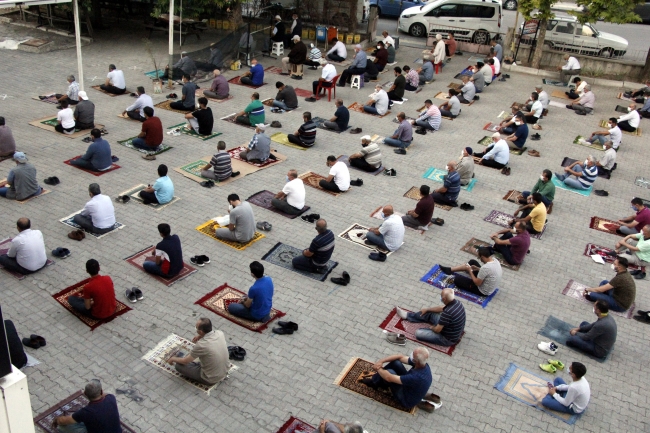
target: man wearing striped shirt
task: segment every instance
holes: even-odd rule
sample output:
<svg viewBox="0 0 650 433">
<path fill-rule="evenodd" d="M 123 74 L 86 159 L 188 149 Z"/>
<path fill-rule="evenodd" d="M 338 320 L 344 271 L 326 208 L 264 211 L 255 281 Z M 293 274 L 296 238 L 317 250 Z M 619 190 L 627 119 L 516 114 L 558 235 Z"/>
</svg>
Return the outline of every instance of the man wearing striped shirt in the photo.
<svg viewBox="0 0 650 433">
<path fill-rule="evenodd" d="M 371 138 L 368 134 L 361 137 L 362 149 L 358 152 L 349 156 L 348 160 L 351 166 L 369 172 L 374 172 L 381 166 L 382 157 L 380 149 L 377 143 L 371 142 Z"/>
<path fill-rule="evenodd" d="M 458 206 L 457 201 L 461 187 L 460 184 L 460 175 L 456 169 L 456 161 L 450 161 L 447 165 L 448 174 L 444 178 L 443 186 L 433 191 L 431 195 L 436 203 L 438 203 L 456 207 Z"/>
<path fill-rule="evenodd" d="M 433 131 L 438 131 L 441 125 L 441 113 L 439 108 L 433 104 L 431 100 L 427 99 L 425 102 L 425 109 L 421 112 L 419 117 L 412 123 L 420 127 L 419 130 L 421 129 Z"/>
<path fill-rule="evenodd" d="M 315 144 L 317 125 L 312 119 L 310 112 L 304 112 L 303 115 L 304 124 L 300 126 L 300 128 L 292 134 L 288 134 L 288 141 L 297 145 L 308 148 L 313 146 Z"/>
<path fill-rule="evenodd" d="M 564 168 L 564 174 L 556 173 L 555 174 L 558 180 L 563 183 L 568 187 L 580 190 L 587 190 L 592 186 L 598 174 L 597 166 L 595 164 L 595 159 L 590 154 L 584 162 L 577 161 L 569 166 Z"/>
<path fill-rule="evenodd" d="M 315 228 L 318 234 L 312 241 L 308 249 L 305 249 L 301 255 L 293 258 L 292 264 L 295 269 L 309 272 L 322 274 L 327 272 L 327 264 L 333 254 L 335 243 L 335 238 L 333 232 L 327 228 L 327 222 L 323 219 L 319 219 L 316 223 Z"/>
<path fill-rule="evenodd" d="M 231 158 L 229 153 L 226 150 L 226 143 L 223 141 L 218 141 L 217 152 L 211 159 L 210 163 L 209 163 L 201 169 L 201 176 L 212 180 L 223 181 L 231 177 L 237 176 L 240 172 L 232 172 Z"/>
<path fill-rule="evenodd" d="M 444 306 L 439 306 L 428 308 L 424 308 L 417 312 L 408 312 L 396 306 L 396 314 L 404 320 L 410 322 L 430 324 L 432 326 L 418 329 L 415 333 L 416 339 L 436 345 L 448 347 L 457 344 L 463 333 L 466 320 L 465 310 L 463 304 L 455 298 L 453 289 L 447 288 L 442 290 L 441 295 L 441 300 Z"/>
<path fill-rule="evenodd" d="M 303 64 L 310 66 L 310 69 L 315 70 L 321 65 L 321 59 L 322 55 L 320 50 L 312 43 L 310 45 L 310 51 L 308 55 L 308 59 Z"/>
</svg>

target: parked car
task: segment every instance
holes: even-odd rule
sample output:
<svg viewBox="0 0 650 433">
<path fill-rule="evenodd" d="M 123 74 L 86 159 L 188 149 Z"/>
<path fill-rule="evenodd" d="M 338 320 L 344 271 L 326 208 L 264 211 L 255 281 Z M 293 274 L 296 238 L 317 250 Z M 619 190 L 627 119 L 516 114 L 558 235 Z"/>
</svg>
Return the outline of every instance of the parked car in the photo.
<svg viewBox="0 0 650 433">
<path fill-rule="evenodd" d="M 418 7 L 424 5 L 427 1 L 415 0 L 370 0 L 370 7 L 376 7 L 378 16 L 382 16 L 399 17 L 401 12 L 411 7 Z"/>
<path fill-rule="evenodd" d="M 551 7 L 552 10 L 561 11 L 575 11 L 577 12 L 582 10 L 583 8 L 574 3 L 568 2 L 556 2 Z M 516 10 L 518 7 L 518 0 L 502 0 L 502 4 L 504 9 L 509 10 Z"/>
<path fill-rule="evenodd" d="M 635 7 L 634 12 L 640 16 L 642 20 L 643 23 L 650 24 L 650 0 L 646 0 L 644 3 L 640 3 Z"/>
<path fill-rule="evenodd" d="M 430 34 L 453 32 L 455 39 L 460 41 L 473 42 L 479 44 L 486 44 L 492 39 L 497 37 L 501 27 L 501 5 L 500 0 L 435 0 L 420 6 L 408 8 L 402 12 L 398 21 L 399 30 L 418 37 L 425 37 Z"/>
</svg>

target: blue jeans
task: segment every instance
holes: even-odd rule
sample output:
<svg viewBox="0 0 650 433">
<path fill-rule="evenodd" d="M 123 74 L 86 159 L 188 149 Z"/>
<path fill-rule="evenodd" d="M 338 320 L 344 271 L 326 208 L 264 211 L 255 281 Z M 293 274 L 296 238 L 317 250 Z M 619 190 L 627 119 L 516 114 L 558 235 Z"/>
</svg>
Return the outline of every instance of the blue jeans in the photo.
<svg viewBox="0 0 650 433">
<path fill-rule="evenodd" d="M 602 145 L 604 145 L 605 142 L 608 141 L 605 136 L 601 135 L 596 135 L 586 141 L 593 143 L 596 141 L 597 141 Z"/>
<path fill-rule="evenodd" d="M 89 317 L 93 317 L 91 313 L 91 309 L 87 309 L 85 305 L 85 300 L 78 296 L 69 296 L 67 299 L 71 307 L 76 311 L 84 315 Z"/>
<path fill-rule="evenodd" d="M 549 207 L 552 202 L 546 198 L 547 197 L 542 196 L 542 201 L 547 208 Z M 530 191 L 526 191 L 522 192 L 522 196 L 525 200 L 526 199 L 531 195 Z"/>
<path fill-rule="evenodd" d="M 622 312 L 626 310 L 617 304 L 613 297 L 614 289 L 609 290 L 604 292 L 590 292 L 587 299 L 593 302 L 600 300 L 606 302 L 610 310 L 618 312 Z M 600 282 L 600 286 L 608 284 L 608 280 L 604 280 Z"/>
<path fill-rule="evenodd" d="M 132 141 L 132 145 L 137 148 L 142 149 L 149 151 L 154 151 L 158 150 L 159 146 L 155 147 L 156 148 L 147 145 L 145 139 L 137 137 L 138 138 L 133 139 Z"/>
<path fill-rule="evenodd" d="M 455 343 L 453 343 L 440 334 L 435 332 L 428 328 L 421 328 L 416 331 L 415 335 L 418 340 L 441 346 L 451 346 Z M 406 320 L 410 322 L 426 323 L 437 326 L 440 318 L 440 313 L 433 313 L 429 312 L 423 315 L 419 312 L 408 312 Z"/>
<path fill-rule="evenodd" d="M 266 322 L 270 320 L 270 314 L 262 318 L 256 318 L 250 313 L 250 309 L 239 303 L 233 303 L 228 306 L 228 312 L 237 317 L 251 321 L 255 321 Z"/>
<path fill-rule="evenodd" d="M 364 105 L 363 107 L 363 111 L 366 111 L 364 112 L 372 114 L 376 114 L 378 115 L 377 109 L 375 108 L 375 104 L 371 104 L 373 105 Z"/>
<path fill-rule="evenodd" d="M 378 235 L 370 231 L 368 231 L 366 235 L 366 239 L 375 245 L 376 245 L 385 250 L 389 250 L 388 249 L 384 241 L 384 238 L 382 234 Z"/>
<path fill-rule="evenodd" d="M 372 376 L 372 382 L 377 386 L 387 387 L 390 388 L 393 395 L 396 400 L 402 404 L 403 400 L 403 388 L 402 384 L 392 383 L 387 382 L 377 373 Z M 404 365 L 398 360 L 396 360 L 391 362 L 384 366 L 384 369 L 390 373 L 399 376 L 405 375 L 408 372 Z"/>
<path fill-rule="evenodd" d="M 595 352 L 595 345 L 592 341 L 588 341 L 584 340 L 578 336 L 570 336 L 566 342 L 566 346 L 574 348 L 582 352 L 592 356 L 598 357 Z M 584 321 L 580 324 L 580 328 L 584 326 L 589 325 L 589 322 Z"/>
<path fill-rule="evenodd" d="M 275 100 L 274 100 L 272 104 L 274 108 L 275 107 L 280 108 L 286 111 L 294 110 L 296 108 L 289 108 L 283 101 Z"/>
<path fill-rule="evenodd" d="M 589 188 L 582 185 L 578 180 L 578 179 L 569 173 L 565 173 L 558 177 L 558 180 L 563 181 L 565 185 L 566 185 L 572 188 L 581 190 L 585 190 Z M 572 170 L 577 172 L 582 173 L 583 169 L 581 165 L 577 165 L 572 168 Z"/>
<path fill-rule="evenodd" d="M 407 142 L 392 138 L 388 137 L 384 139 L 384 144 L 395 147 L 404 148 L 404 149 L 410 146 L 411 142 Z"/>
<path fill-rule="evenodd" d="M 572 408 L 565 406 L 554 398 L 553 396 L 547 394 L 542 401 L 542 405 L 548 409 L 564 413 L 571 414 L 575 414 Z M 554 379 L 554 386 L 558 387 L 557 386 L 566 384 L 564 380 L 558 377 Z M 566 391 L 560 392 L 556 391 L 561 397 L 566 397 Z"/>
</svg>

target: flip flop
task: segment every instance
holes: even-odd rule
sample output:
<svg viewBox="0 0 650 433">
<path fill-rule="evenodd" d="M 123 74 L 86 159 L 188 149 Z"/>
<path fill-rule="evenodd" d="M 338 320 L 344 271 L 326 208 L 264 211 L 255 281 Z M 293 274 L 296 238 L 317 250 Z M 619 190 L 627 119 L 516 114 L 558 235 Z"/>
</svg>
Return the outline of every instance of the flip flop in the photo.
<svg viewBox="0 0 650 433">
<path fill-rule="evenodd" d="M 362 128 L 354 128 L 350 130 L 350 133 L 353 134 L 358 134 L 362 133 Z"/>
</svg>

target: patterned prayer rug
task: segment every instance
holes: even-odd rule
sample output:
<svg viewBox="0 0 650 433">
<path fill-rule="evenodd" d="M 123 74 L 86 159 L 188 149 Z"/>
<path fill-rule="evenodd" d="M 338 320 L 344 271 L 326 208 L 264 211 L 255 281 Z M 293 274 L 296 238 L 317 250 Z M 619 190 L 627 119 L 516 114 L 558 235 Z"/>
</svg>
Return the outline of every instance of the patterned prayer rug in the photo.
<svg viewBox="0 0 650 433">
<path fill-rule="evenodd" d="M 519 204 L 517 198 L 523 194 L 520 191 L 516 190 L 509 190 L 503 198 L 503 200 L 504 200 L 517 204 Z"/>
<path fill-rule="evenodd" d="M 477 144 L 485 146 L 489 146 L 493 144 L 492 138 L 488 136 L 484 136 L 482 139 L 478 140 Z M 525 150 L 526 152 L 527 148 L 525 145 L 524 147 L 517 149 L 510 149 L 510 154 L 518 155 L 522 155 Z M 495 125 L 496 124 L 489 123 L 482 129 L 485 129 L 489 131 L 491 131 L 491 129 L 486 129 L 487 127 L 491 125 Z"/>
<path fill-rule="evenodd" d="M 492 244 L 475 238 L 471 238 L 460 250 L 468 253 L 474 255 L 472 256 L 478 257 L 478 248 L 491 246 Z M 493 257 L 498 260 L 502 267 L 510 269 L 514 271 L 518 271 L 521 265 L 512 265 L 507 262 L 500 253 L 495 251 Z"/>
<path fill-rule="evenodd" d="M 170 104 L 175 101 L 169 99 L 165 99 L 167 100 L 161 102 L 154 105 L 154 109 L 158 108 L 177 113 L 182 114 L 187 114 L 191 112 L 190 110 L 181 110 L 175 109 L 170 107 Z"/>
<path fill-rule="evenodd" d="M 236 113 L 232 113 L 228 115 L 221 118 L 220 119 L 239 126 L 254 130 L 256 129 L 253 125 L 243 124 L 236 121 L 237 115 Z"/>
<path fill-rule="evenodd" d="M 59 103 L 55 96 L 55 93 L 44 93 L 46 94 L 41 95 L 46 97 L 46 99 L 41 99 L 37 96 L 31 98 L 34 99 L 34 100 L 51 104 L 59 104 Z"/>
<path fill-rule="evenodd" d="M 300 214 L 294 215 L 288 214 L 279 210 L 271 205 L 271 201 L 275 196 L 275 194 L 268 190 L 264 190 L 256 193 L 247 198 L 247 201 L 258 206 L 283 216 L 290 219 L 294 219 L 310 209 L 310 207 L 305 205 L 302 209 Z"/>
<path fill-rule="evenodd" d="M 389 251 L 381 249 L 377 246 L 371 246 L 365 244 L 365 235 L 369 228 L 356 223 L 353 224 L 344 231 L 338 235 L 338 237 L 345 240 L 365 248 L 373 252 L 381 252 L 387 255 L 387 256 L 393 253 Z"/>
<path fill-rule="evenodd" d="M 255 89 L 267 84 L 266 82 L 263 82 L 263 84 L 255 86 L 256 85 L 251 85 L 243 84 L 241 81 L 241 76 L 236 76 L 238 77 L 234 77 L 229 80 L 228 79 L 228 83 L 238 85 Z"/>
<path fill-rule="evenodd" d="M 312 433 L 318 430 L 318 429 L 303 421 L 299 419 L 292 416 L 276 433 Z"/>
<path fill-rule="evenodd" d="M 542 79 L 543 84 L 555 86 L 560 87 L 568 87 L 568 85 L 561 81 L 548 79 Z"/>
<path fill-rule="evenodd" d="M 263 332 L 273 320 L 283 317 L 285 313 L 273 308 L 270 313 L 271 318 L 266 322 L 259 322 L 243 319 L 233 315 L 228 310 L 228 306 L 232 303 L 237 303 L 245 293 L 230 286 L 226 283 L 218 287 L 211 292 L 199 299 L 195 304 L 199 305 L 230 321 L 250 330 L 257 332 Z"/>
<path fill-rule="evenodd" d="M 566 342 L 570 336 L 570 330 L 576 327 L 578 327 L 563 321 L 553 316 L 549 316 L 546 321 L 544 327 L 539 330 L 538 334 L 548 338 L 555 343 L 564 345 L 568 348 L 580 353 L 598 362 L 603 363 L 608 360 L 612 352 L 613 348 L 610 351 L 605 358 L 598 358 L 580 351 L 573 347 L 567 346 Z"/>
<path fill-rule="evenodd" d="M 117 317 L 131 310 L 132 309 L 116 299 L 116 309 L 114 314 L 105 319 L 97 319 L 86 316 L 74 310 L 68 302 L 68 297 L 73 295 L 81 297 L 83 296 L 83 289 L 90 279 L 88 278 L 69 287 L 53 295 L 52 297 L 65 308 L 85 324 L 91 328 L 91 331 L 100 326 L 111 321 Z"/>
<path fill-rule="evenodd" d="M 378 207 L 370 213 L 370 217 L 373 218 L 383 221 L 383 217 L 381 215 L 384 205 Z M 418 232 L 422 234 L 426 233 L 427 230 L 421 230 L 404 225 L 404 227 L 408 230 L 410 230 Z M 405 215 L 405 214 L 395 211 L 394 214 L 401 217 Z M 430 222 L 427 224 L 427 228 L 431 227 L 432 223 Z"/>
<path fill-rule="evenodd" d="M 11 247 L 12 238 L 6 238 L 0 242 L 0 255 L 8 254 L 7 253 Z M 0 264 L 0 269 L 2 269 L 6 272 L 11 275 L 18 280 L 23 280 L 27 276 L 19 273 L 10 271 L 6 269 Z M 48 267 L 56 263 L 50 260 L 48 258 L 44 267 Z"/>
<path fill-rule="evenodd" d="M 587 300 L 584 296 L 585 289 L 589 287 L 572 279 L 567 283 L 567 286 L 563 289 L 562 294 L 568 296 L 577 300 L 583 303 L 593 305 L 593 302 Z M 631 319 L 635 313 L 636 310 L 634 302 L 627 311 L 621 312 L 615 312 L 610 309 L 610 313 L 627 319 Z"/>
<path fill-rule="evenodd" d="M 150 277 L 155 279 L 169 287 L 173 285 L 176 282 L 184 279 L 198 270 L 184 262 L 183 267 L 179 274 L 171 278 L 165 278 L 155 275 L 147 273 Z M 155 246 L 150 246 L 124 259 L 126 261 L 132 265 L 140 269 L 144 272 L 143 264 L 147 258 L 153 257 L 155 249 Z"/>
<path fill-rule="evenodd" d="M 125 95 L 130 95 L 128 94 L 133 93 L 127 89 L 122 93 L 120 94 L 116 94 L 108 92 L 102 89 L 101 88 L 98 84 L 97 86 L 92 86 L 90 87 L 108 96 L 113 97 Z"/>
<path fill-rule="evenodd" d="M 443 273 L 440 269 L 439 264 L 435 264 L 431 270 L 419 280 L 440 289 L 449 288 L 453 289 L 456 296 L 460 297 L 469 301 L 477 304 L 485 308 L 498 292 L 496 288 L 493 293 L 488 296 L 480 296 L 463 290 L 456 287 L 450 280 L 449 276 Z"/>
<path fill-rule="evenodd" d="M 162 78 L 162 77 L 165 73 L 165 71 L 161 69 L 157 70 L 156 72 L 156 70 L 147 72 L 144 72 L 144 75 L 153 80 Z"/>
<path fill-rule="evenodd" d="M 181 174 L 185 177 L 195 181 L 199 183 L 210 179 L 201 176 L 202 167 L 206 166 L 211 160 L 211 157 L 205 157 L 197 161 L 192 162 L 183 166 L 173 168 L 173 170 Z M 219 182 L 215 182 L 216 185 L 219 185 Z"/>
<path fill-rule="evenodd" d="M 41 186 L 42 190 L 40 194 L 35 196 L 31 196 L 26 199 L 22 200 L 14 200 L 18 203 L 23 204 L 43 196 L 52 192 L 51 190 L 48 190 L 42 187 Z M 0 180 L 0 187 L 6 187 L 8 183 L 6 179 Z"/>
<path fill-rule="evenodd" d="M 281 67 L 275 66 L 270 66 L 264 69 L 265 73 L 270 73 L 279 75 L 283 73 L 283 71 Z"/>
<path fill-rule="evenodd" d="M 41 129 L 55 133 L 59 136 L 71 139 L 75 139 L 81 137 L 90 133 L 90 129 L 75 129 L 74 133 L 70 134 L 60 133 L 55 130 L 55 127 L 58 123 L 57 116 L 49 116 L 30 122 L 29 121 L 29 125 L 34 126 Z M 104 128 L 104 125 L 96 123 L 95 127 L 100 130 Z"/>
<path fill-rule="evenodd" d="M 446 101 L 450 99 L 449 94 L 445 92 L 438 92 L 434 97 L 435 99 L 444 100 Z"/>
<path fill-rule="evenodd" d="M 326 190 L 320 187 L 319 182 L 326 178 L 310 171 L 299 175 L 299 178 L 303 180 L 305 186 L 309 186 L 331 195 L 336 196 L 346 192 L 348 191 L 344 191 L 340 193 L 336 193 L 332 191 Z"/>
<path fill-rule="evenodd" d="M 191 341 L 177 335 L 171 334 L 159 343 L 150 351 L 140 358 L 172 375 L 181 379 L 209 395 L 211 390 L 217 387 L 219 383 L 212 385 L 206 385 L 188 378 L 180 374 L 173 365 L 168 364 L 168 359 L 174 356 L 188 355 L 194 346 Z M 231 363 L 227 375 L 223 380 L 227 380 L 230 374 L 239 368 Z"/>
<path fill-rule="evenodd" d="M 384 168 L 382 164 L 381 166 L 374 171 L 373 172 L 369 172 L 365 171 L 353 166 L 350 164 L 348 155 L 342 155 L 338 156 L 337 161 L 341 161 L 345 163 L 348 168 L 363 172 L 363 173 L 367 173 L 367 174 L 376 176 L 384 171 Z"/>
<path fill-rule="evenodd" d="M 449 173 L 445 170 L 441 170 L 433 167 L 429 167 L 422 177 L 439 183 L 444 183 L 444 177 Z M 478 179 L 471 179 L 470 184 L 461 187 L 464 191 L 470 192 L 472 191 Z M 415 187 L 417 189 L 418 201 L 419 199 L 419 188 Z"/>
<path fill-rule="evenodd" d="M 483 220 L 502 227 L 507 228 L 511 227 L 510 222 L 515 218 L 514 215 L 509 214 L 495 210 L 494 210 Z M 544 234 L 548 224 L 548 221 L 544 226 L 544 227 L 541 233 L 535 234 L 531 234 L 530 237 L 540 240 Z"/>
<path fill-rule="evenodd" d="M 181 134 L 196 138 L 202 141 L 206 141 L 213 138 L 223 134 L 219 132 L 214 132 L 209 135 L 200 135 L 193 129 L 186 127 L 188 123 L 184 122 L 167 128 L 168 129 L 177 129 Z"/>
<path fill-rule="evenodd" d="M 373 116 L 375 117 L 382 118 L 390 114 L 391 112 L 390 110 L 385 113 L 386 114 L 381 115 L 377 115 L 365 112 L 363 108 L 363 104 L 356 102 L 355 102 L 348 106 L 349 110 L 358 112 Z"/>
<path fill-rule="evenodd" d="M 634 132 L 624 131 L 626 130 L 621 130 L 622 133 L 628 135 L 641 137 L 642 135 L 642 131 L 640 127 L 638 127 Z M 604 119 L 603 119 L 599 122 L 599 126 L 602 128 L 607 128 L 608 122 L 608 120 Z"/>
<path fill-rule="evenodd" d="M 70 415 L 88 405 L 89 401 L 81 390 L 73 394 L 69 397 L 57 403 L 34 418 L 34 424 L 38 426 L 44 433 L 59 433 L 58 429 L 52 425 L 55 418 L 59 416 Z M 136 431 L 121 421 L 121 426 L 123 433 L 136 433 Z"/>
<path fill-rule="evenodd" d="M 402 196 L 415 200 L 419 201 L 421 197 L 419 187 L 413 186 Z"/>
<path fill-rule="evenodd" d="M 161 143 L 158 148 L 159 150 L 150 151 L 133 146 L 132 142 L 137 136 L 125 140 L 117 141 L 117 143 L 128 148 L 147 155 L 157 155 L 167 151 L 174 147 L 168 145 L 164 143 Z"/>
<path fill-rule="evenodd" d="M 273 107 L 274 98 L 269 98 L 262 100 L 262 104 L 269 107 Z M 298 106 L 292 109 L 284 110 L 284 112 L 290 112 L 301 108 Z M 275 113 L 278 114 L 283 114 L 281 113 Z"/>
<path fill-rule="evenodd" d="M 81 229 L 81 227 L 73 221 L 74 216 L 82 212 L 81 211 L 77 211 L 59 220 L 62 223 L 74 229 Z M 102 234 L 98 234 L 89 232 L 85 230 L 86 235 L 92 236 L 98 239 L 116 232 L 121 229 L 125 227 L 122 223 L 116 222 L 112 230 L 106 233 Z"/>
<path fill-rule="evenodd" d="M 450 88 L 457 89 L 455 90 L 460 90 L 463 86 L 462 84 L 458 83 L 450 82 L 447 87 Z"/>
<path fill-rule="evenodd" d="M 551 92 L 551 96 L 557 98 L 569 100 L 571 100 L 571 98 L 565 94 L 565 92 L 558 90 L 554 90 Z"/>
<path fill-rule="evenodd" d="M 583 254 L 584 256 L 591 257 L 594 255 L 600 256 L 606 263 L 613 264 L 616 258 L 609 255 L 606 253 L 614 252 L 614 249 L 601 246 L 590 243 L 588 243 Z M 633 264 L 628 264 L 628 271 L 635 270 L 641 270 L 641 267 Z"/>
<path fill-rule="evenodd" d="M 552 180 L 552 181 L 556 188 L 558 188 L 587 197 L 590 195 L 593 189 L 593 185 L 588 188 L 589 189 L 583 190 L 579 190 L 568 186 L 563 182 L 559 181 L 555 175 L 553 175 Z"/>
<path fill-rule="evenodd" d="M 450 346 L 442 346 L 436 345 L 423 341 L 417 339 L 415 334 L 418 329 L 425 328 L 429 328 L 431 324 L 421 323 L 409 322 L 400 318 L 396 313 L 396 309 L 394 307 L 387 317 L 379 326 L 379 327 L 387 332 L 399 333 L 403 335 L 408 339 L 419 344 L 426 346 L 432 349 L 445 354 L 451 356 L 457 345 L 460 341 L 454 345 Z M 404 311 L 411 312 L 410 310 L 406 310 Z"/>
<path fill-rule="evenodd" d="M 134 200 L 144 205 L 143 199 L 139 196 L 139 192 L 148 187 L 144 184 L 140 184 L 128 190 L 121 192 L 118 196 L 128 195 Z M 170 202 L 163 204 L 155 203 L 151 203 L 146 206 L 159 210 L 164 208 L 180 200 L 180 197 L 175 196 Z"/>
<path fill-rule="evenodd" d="M 339 263 L 331 260 L 326 263 L 327 271 L 323 274 L 309 272 L 296 269 L 292 266 L 292 259 L 302 255 L 303 250 L 278 242 L 275 246 L 270 249 L 261 259 L 281 267 L 318 281 L 325 281 L 331 272 Z"/>
<path fill-rule="evenodd" d="M 195 228 L 196 230 L 211 238 L 215 240 L 239 251 L 241 251 L 252 245 L 254 243 L 265 237 L 262 233 L 256 231 L 253 237 L 249 242 L 243 243 L 221 239 L 217 238 L 215 234 L 216 229 L 223 228 L 214 220 L 210 220 Z"/>
<path fill-rule="evenodd" d="M 68 160 L 64 161 L 65 164 L 70 166 L 76 169 L 78 169 L 91 174 L 97 177 L 118 169 L 122 167 L 114 163 L 111 166 L 108 170 L 100 171 L 94 171 L 90 170 L 80 167 L 72 165 L 71 162 L 72 160 L 77 158 L 81 156 L 82 155 L 78 155 Z"/>
<path fill-rule="evenodd" d="M 208 97 L 204 95 L 204 89 L 197 88 L 195 92 L 195 96 L 197 100 L 201 97 L 205 97 L 209 101 L 216 103 L 220 103 L 225 102 L 234 98 L 233 94 L 229 94 L 226 98 L 220 99 Z"/>
<path fill-rule="evenodd" d="M 548 409 L 541 404 L 542 400 L 548 393 L 547 379 L 540 377 L 521 368 L 512 362 L 505 373 L 494 386 L 498 390 L 507 395 L 527 405 L 535 408 L 563 421 L 568 424 L 573 425 L 581 415 L 562 413 Z"/>
<path fill-rule="evenodd" d="M 275 156 L 277 159 L 272 159 L 270 158 L 263 162 L 253 162 L 244 160 L 240 156 L 240 152 L 243 150 L 242 147 L 246 147 L 248 145 L 242 145 L 241 147 L 237 147 L 227 150 L 233 160 L 237 160 L 247 164 L 251 165 L 260 169 L 266 168 L 275 164 L 278 164 L 286 160 L 286 156 L 280 154 L 274 151 L 271 151 L 271 155 Z"/>
<path fill-rule="evenodd" d="M 284 133 L 280 132 L 277 132 L 270 136 L 271 140 L 276 143 L 280 144 L 300 150 L 305 151 L 309 148 L 302 146 L 301 146 L 291 142 L 288 139 L 288 135 Z"/>
<path fill-rule="evenodd" d="M 313 117 L 312 120 L 313 121 L 318 125 L 318 128 L 331 132 L 337 133 L 339 134 L 343 132 L 345 132 L 340 130 L 335 130 L 327 128 L 324 126 L 324 122 L 328 120 L 320 117 Z M 344 130 L 346 131 L 352 127 L 348 124 L 347 128 Z"/>
<path fill-rule="evenodd" d="M 617 105 L 616 106 L 614 111 L 626 114 L 628 113 L 627 108 L 629 107 L 625 106 Z"/>
<path fill-rule="evenodd" d="M 312 92 L 308 90 L 298 88 L 294 88 L 295 92 L 298 97 L 310 97 L 312 94 Z"/>
<path fill-rule="evenodd" d="M 394 409 L 414 415 L 417 410 L 417 406 L 410 409 L 403 406 L 395 400 L 391 393 L 390 389 L 376 389 L 363 384 L 361 380 L 367 377 L 373 376 L 375 372 L 372 368 L 374 363 L 360 358 L 352 358 L 338 376 L 334 382 L 335 385 L 340 386 L 348 390 L 361 395 L 367 397 Z"/>
<path fill-rule="evenodd" d="M 588 145 L 581 143 L 580 140 L 584 140 L 587 138 L 583 136 L 576 136 L 575 140 L 574 138 L 573 144 L 575 144 L 590 148 L 595 150 L 604 151 L 604 149 L 602 145 L 598 142 L 597 141 Z"/>
<path fill-rule="evenodd" d="M 483 130 L 486 130 L 490 132 L 498 132 L 500 129 L 499 123 L 495 123 L 489 122 L 484 125 Z M 490 137 L 486 137 L 482 138 L 484 139 L 479 140 L 478 144 L 489 145 L 492 141 Z M 489 142 L 488 143 L 484 143 L 484 142 L 486 138 L 488 138 Z"/>
</svg>

